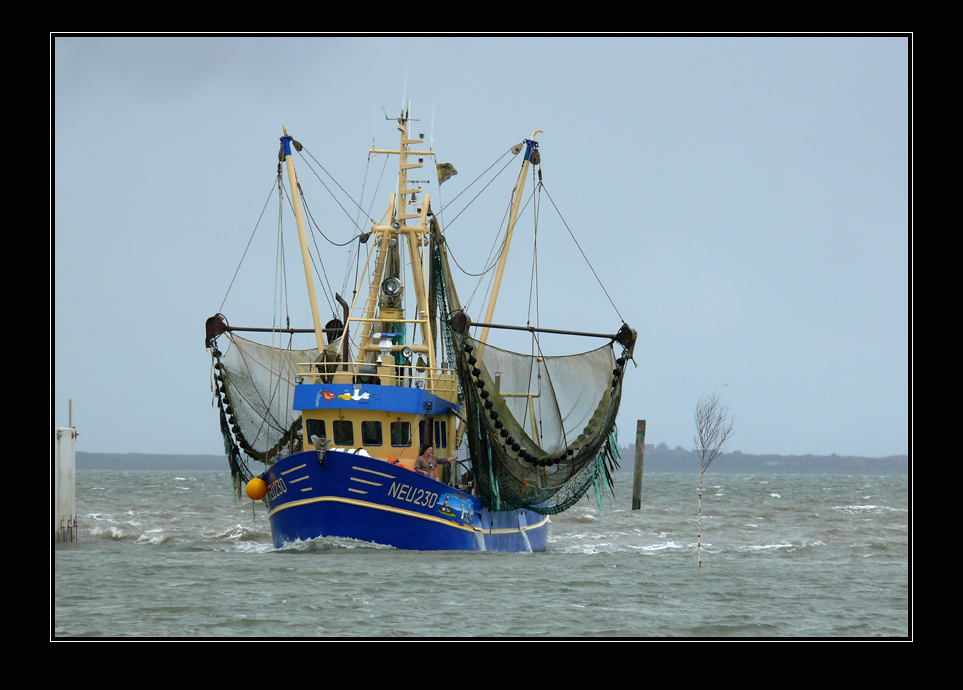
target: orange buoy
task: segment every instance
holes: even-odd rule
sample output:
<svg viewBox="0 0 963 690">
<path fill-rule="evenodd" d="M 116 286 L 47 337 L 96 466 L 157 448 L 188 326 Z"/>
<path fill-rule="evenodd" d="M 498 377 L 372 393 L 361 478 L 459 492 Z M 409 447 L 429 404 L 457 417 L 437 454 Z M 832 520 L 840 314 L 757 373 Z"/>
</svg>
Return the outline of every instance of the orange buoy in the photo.
<svg viewBox="0 0 963 690">
<path fill-rule="evenodd" d="M 263 499 L 267 492 L 267 486 L 264 480 L 258 477 L 256 477 L 246 484 L 246 495 L 253 500 L 259 500 Z"/>
</svg>

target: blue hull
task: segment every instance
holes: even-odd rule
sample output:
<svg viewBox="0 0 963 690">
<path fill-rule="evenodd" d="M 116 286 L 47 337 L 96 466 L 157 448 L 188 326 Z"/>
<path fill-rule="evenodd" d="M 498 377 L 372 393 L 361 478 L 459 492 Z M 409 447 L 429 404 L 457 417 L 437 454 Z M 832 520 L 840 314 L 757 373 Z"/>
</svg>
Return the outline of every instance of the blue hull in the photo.
<svg viewBox="0 0 963 690">
<path fill-rule="evenodd" d="M 278 549 L 286 543 L 324 537 L 343 537 L 410 550 L 454 550 L 519 552 L 542 551 L 547 547 L 548 517 L 526 510 L 489 512 L 477 498 L 405 468 L 368 457 L 329 449 L 321 459 L 316 451 L 307 451 L 283 458 L 262 475 L 268 486 L 267 502 L 274 544 Z"/>
</svg>

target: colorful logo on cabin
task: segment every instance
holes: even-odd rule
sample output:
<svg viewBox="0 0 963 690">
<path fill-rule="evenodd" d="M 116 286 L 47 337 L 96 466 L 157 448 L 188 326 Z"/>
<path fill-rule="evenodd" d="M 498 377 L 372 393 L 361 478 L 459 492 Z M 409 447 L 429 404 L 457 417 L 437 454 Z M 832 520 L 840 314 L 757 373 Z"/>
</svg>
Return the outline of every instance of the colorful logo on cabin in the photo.
<svg viewBox="0 0 963 690">
<path fill-rule="evenodd" d="M 347 401 L 357 401 L 368 400 L 370 396 L 368 392 L 361 393 L 360 388 L 354 390 L 353 394 L 347 393 L 336 394 L 325 388 L 319 391 L 315 402 L 318 407 L 322 401 L 329 402 L 336 399 Z"/>
</svg>

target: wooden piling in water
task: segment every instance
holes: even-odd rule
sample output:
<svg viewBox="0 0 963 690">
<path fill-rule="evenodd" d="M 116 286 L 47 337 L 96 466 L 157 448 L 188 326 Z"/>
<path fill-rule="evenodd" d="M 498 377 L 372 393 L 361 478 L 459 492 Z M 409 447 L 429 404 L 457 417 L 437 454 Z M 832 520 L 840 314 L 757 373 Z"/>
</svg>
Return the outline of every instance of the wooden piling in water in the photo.
<svg viewBox="0 0 963 690">
<path fill-rule="evenodd" d="M 633 483 L 633 490 L 632 509 L 636 510 L 640 509 L 641 503 L 641 493 L 643 470 L 643 461 L 645 438 L 646 420 L 637 420 L 637 429 L 635 445 L 635 461 Z"/>
</svg>

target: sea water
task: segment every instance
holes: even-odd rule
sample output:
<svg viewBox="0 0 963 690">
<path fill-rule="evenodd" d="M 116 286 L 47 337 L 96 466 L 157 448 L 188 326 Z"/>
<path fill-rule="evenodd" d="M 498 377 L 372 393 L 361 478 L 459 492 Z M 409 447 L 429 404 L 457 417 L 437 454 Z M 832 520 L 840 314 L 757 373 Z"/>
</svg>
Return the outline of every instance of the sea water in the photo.
<svg viewBox="0 0 963 690">
<path fill-rule="evenodd" d="M 632 510 L 632 471 L 616 474 L 615 496 L 607 494 L 601 510 L 593 493 L 563 514 L 551 517 L 548 551 L 533 554 L 410 552 L 348 541 L 322 539 L 274 549 L 264 506 L 234 497 L 228 472 L 87 470 L 77 472 L 78 541 L 51 545 L 51 638 L 65 638 L 499 638 L 517 640 L 604 638 L 903 638 L 912 638 L 910 493 L 907 475 L 866 476 L 708 473 L 705 478 L 699 570 L 698 474 L 651 473 L 644 475 L 641 509 Z"/>
</svg>

